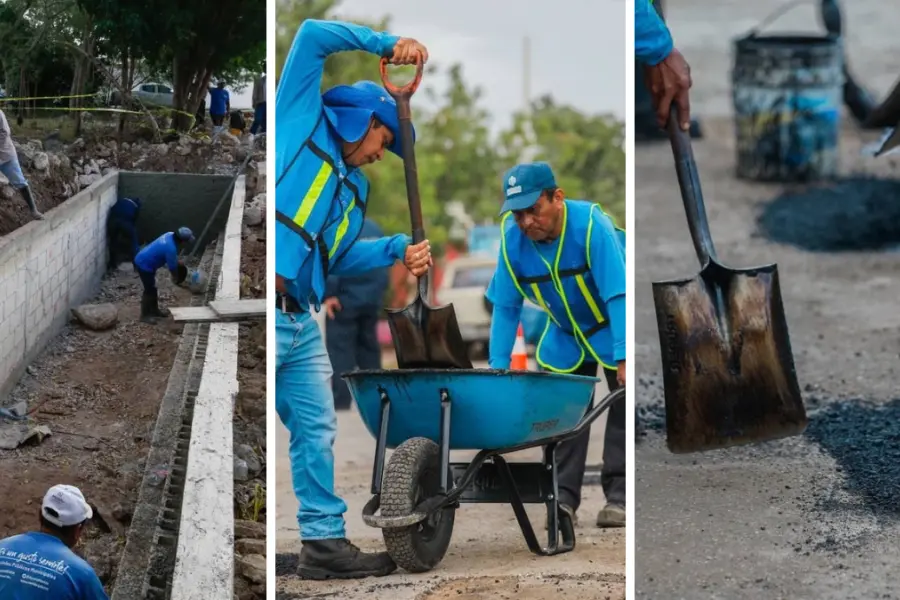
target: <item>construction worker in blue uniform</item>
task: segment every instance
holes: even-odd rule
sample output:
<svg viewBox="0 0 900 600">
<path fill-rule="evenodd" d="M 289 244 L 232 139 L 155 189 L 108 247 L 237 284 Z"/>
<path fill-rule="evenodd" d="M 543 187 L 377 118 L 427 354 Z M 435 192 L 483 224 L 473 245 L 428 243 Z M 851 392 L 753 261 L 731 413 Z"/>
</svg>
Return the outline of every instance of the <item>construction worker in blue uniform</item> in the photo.
<svg viewBox="0 0 900 600">
<path fill-rule="evenodd" d="M 187 227 L 181 227 L 175 231 L 165 233 L 139 251 L 133 262 L 144 287 L 141 308 L 141 321 L 152 323 L 159 318 L 167 317 L 169 312 L 159 307 L 158 296 L 158 289 L 156 285 L 156 272 L 165 265 L 170 272 L 174 283 L 179 286 L 186 280 L 187 270 L 178 257 L 179 251 L 188 244 L 194 242 L 195 238 L 191 230 Z"/>
<path fill-rule="evenodd" d="M 597 203 L 568 199 L 557 185 L 553 171 L 546 162 L 520 164 L 507 171 L 503 180 L 505 201 L 501 209 L 501 241 L 498 265 L 485 295 L 493 305 L 488 361 L 492 369 L 508 369 L 524 299 L 542 308 L 550 316 L 535 350 L 535 359 L 542 370 L 595 377 L 601 366 L 611 391 L 626 383 L 626 282 L 624 234 Z M 610 406 L 604 443 L 602 483 L 607 503 L 597 516 L 597 526 L 618 527 L 625 526 L 625 399 Z M 590 434 L 589 429 L 577 438 L 560 444 L 556 452 L 559 475 L 559 503 L 574 521 L 579 508 Z"/>
<path fill-rule="evenodd" d="M 27 532 L 0 540 L 0 598 L 7 600 L 109 600 L 102 584 L 92 567 L 74 551 L 93 515 L 93 511 L 80 490 L 72 485 L 55 485 L 46 492 L 41 505 L 39 517 L 40 530 Z"/>
<path fill-rule="evenodd" d="M 414 246 L 405 234 L 358 241 L 369 201 L 369 182 L 359 167 L 382 160 L 386 150 L 401 156 L 397 104 L 381 86 L 369 81 L 337 86 L 322 94 L 320 90 L 326 57 L 342 51 L 362 50 L 402 65 L 428 61 L 427 49 L 415 40 L 372 31 L 366 27 L 334 21 L 305 20 L 300 27 L 284 65 L 276 96 L 276 316 L 276 411 L 290 433 L 290 454 L 294 492 L 299 500 L 298 520 L 302 545 L 297 575 L 307 579 L 350 578 L 387 575 L 397 568 L 387 553 L 363 553 L 346 538 L 344 515 L 348 506 L 334 491 L 334 445 L 337 423 L 331 384 L 332 368 L 320 331 L 310 313 L 311 306 L 318 311 L 326 297 L 326 281 L 329 275 L 350 276 L 386 267 L 401 259 L 414 276 L 422 275 L 432 263 L 428 240 Z"/>
<path fill-rule="evenodd" d="M 692 83 L 690 68 L 684 57 L 674 46 L 673 39 L 665 23 L 652 5 L 653 0 L 635 0 L 635 57 L 637 61 L 643 63 L 647 84 L 657 112 L 657 123 L 662 128 L 666 127 L 673 102 L 678 109 L 681 128 L 685 131 L 689 131 L 691 126 L 689 93 Z"/>
<path fill-rule="evenodd" d="M 140 198 L 132 198 L 124 197 L 117 200 L 110 210 L 107 223 L 107 235 L 110 254 L 109 269 L 114 268 L 126 260 L 133 263 L 136 256 L 140 249 L 136 222 L 139 216 L 142 203 Z"/>
</svg>

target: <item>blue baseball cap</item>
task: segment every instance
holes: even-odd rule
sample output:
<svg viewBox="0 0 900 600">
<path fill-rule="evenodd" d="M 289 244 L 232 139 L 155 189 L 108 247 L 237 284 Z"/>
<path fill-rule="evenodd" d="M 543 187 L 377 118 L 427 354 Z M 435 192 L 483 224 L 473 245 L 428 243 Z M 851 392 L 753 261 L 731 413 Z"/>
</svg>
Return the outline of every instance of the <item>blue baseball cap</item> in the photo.
<svg viewBox="0 0 900 600">
<path fill-rule="evenodd" d="M 398 114 L 395 100 L 383 87 L 371 81 L 360 81 L 350 85 L 341 85 L 330 88 L 322 96 L 323 104 L 334 113 L 338 120 L 338 133 L 348 142 L 355 142 L 362 138 L 368 130 L 370 121 L 373 116 L 393 133 L 393 143 L 386 149 L 403 159 L 401 146 Z M 413 140 L 415 141 L 415 128 L 413 128 Z"/>
<path fill-rule="evenodd" d="M 187 242 L 191 242 L 195 241 L 193 233 L 191 229 L 187 227 L 181 227 L 176 231 L 176 236 L 179 240 Z"/>
<path fill-rule="evenodd" d="M 503 183 L 505 200 L 501 208 L 500 214 L 510 211 L 524 210 L 534 206 L 544 190 L 557 187 L 554 175 L 550 166 L 546 162 L 523 163 L 515 166 L 506 172 Z"/>
</svg>

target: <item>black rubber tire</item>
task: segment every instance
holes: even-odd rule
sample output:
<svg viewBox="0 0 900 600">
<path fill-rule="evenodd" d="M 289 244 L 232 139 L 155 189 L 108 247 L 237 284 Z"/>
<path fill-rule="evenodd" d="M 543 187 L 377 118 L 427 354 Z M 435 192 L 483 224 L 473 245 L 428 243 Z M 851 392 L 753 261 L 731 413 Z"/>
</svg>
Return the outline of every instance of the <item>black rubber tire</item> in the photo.
<svg viewBox="0 0 900 600">
<path fill-rule="evenodd" d="M 381 514 L 385 517 L 394 517 L 408 515 L 422 501 L 438 493 L 440 480 L 440 446 L 426 438 L 413 438 L 396 447 L 385 469 L 381 500 Z M 432 527 L 427 521 L 406 527 L 382 529 L 383 536 L 388 553 L 398 566 L 411 573 L 422 573 L 431 570 L 441 562 L 449 546 L 455 518 L 455 507 L 447 507 L 437 514 L 437 523 Z"/>
</svg>

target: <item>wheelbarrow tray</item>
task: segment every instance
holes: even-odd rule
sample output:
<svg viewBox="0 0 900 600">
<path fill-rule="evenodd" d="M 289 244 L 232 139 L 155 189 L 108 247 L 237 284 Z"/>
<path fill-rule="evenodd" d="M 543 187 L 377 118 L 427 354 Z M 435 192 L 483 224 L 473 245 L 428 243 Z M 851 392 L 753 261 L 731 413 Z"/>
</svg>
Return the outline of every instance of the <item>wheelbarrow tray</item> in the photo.
<svg viewBox="0 0 900 600">
<path fill-rule="evenodd" d="M 376 439 L 379 435 L 384 397 L 390 398 L 390 408 L 387 447 L 393 449 L 409 439 L 423 437 L 439 443 L 441 432 L 441 397 L 438 391 L 443 390 L 453 399 L 449 444 L 451 450 L 473 450 L 507 448 L 554 436 L 575 428 L 586 411 L 599 378 L 542 372 L 477 369 L 412 369 L 408 370 L 360 370 L 343 376 L 358 407 L 365 426 Z"/>
</svg>

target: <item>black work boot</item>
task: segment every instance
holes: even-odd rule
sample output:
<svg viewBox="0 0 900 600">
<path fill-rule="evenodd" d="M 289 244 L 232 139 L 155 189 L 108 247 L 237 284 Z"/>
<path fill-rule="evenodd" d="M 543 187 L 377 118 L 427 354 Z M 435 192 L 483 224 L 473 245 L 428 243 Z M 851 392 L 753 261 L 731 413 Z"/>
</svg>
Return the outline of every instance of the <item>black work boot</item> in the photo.
<svg viewBox="0 0 900 600">
<path fill-rule="evenodd" d="M 336 579 L 355 579 L 373 576 L 380 577 L 388 575 L 396 570 L 397 566 L 386 552 L 376 553 L 364 553 L 346 539 L 303 541 L 297 573 L 303 579 L 317 580 Z"/>
<path fill-rule="evenodd" d="M 20 193 L 25 200 L 28 205 L 33 217 L 37 220 L 43 220 L 44 216 L 38 210 L 34 199 L 29 186 L 24 187 L 19 189 Z"/>
<path fill-rule="evenodd" d="M 157 316 L 152 308 L 154 308 L 155 296 L 146 292 L 142 295 L 141 302 L 141 312 L 140 321 L 147 323 L 157 323 Z"/>
</svg>

